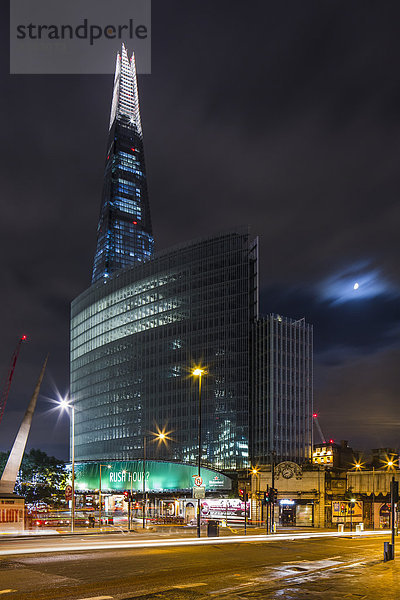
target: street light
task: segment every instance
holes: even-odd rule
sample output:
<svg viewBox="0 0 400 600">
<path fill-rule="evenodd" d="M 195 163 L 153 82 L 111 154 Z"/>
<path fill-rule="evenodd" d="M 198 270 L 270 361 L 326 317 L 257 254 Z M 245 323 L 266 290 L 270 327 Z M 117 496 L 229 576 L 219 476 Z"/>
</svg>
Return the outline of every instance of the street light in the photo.
<svg viewBox="0 0 400 600">
<path fill-rule="evenodd" d="M 144 435 L 143 438 L 143 500 L 142 511 L 143 525 L 143 529 L 145 529 L 146 509 L 146 500 L 145 496 L 146 488 L 145 480 L 146 462 L 146 435 Z"/>
<path fill-rule="evenodd" d="M 59 407 L 63 410 L 70 411 L 71 431 L 71 445 L 72 481 L 71 517 L 71 533 L 74 533 L 75 527 L 75 408 L 73 400 L 68 401 L 68 396 L 58 402 Z"/>
<path fill-rule="evenodd" d="M 147 437 L 145 434 L 143 437 L 143 499 L 142 522 L 142 526 L 145 530 L 146 522 L 146 510 L 147 506 L 146 495 L 146 485 L 145 481 L 146 475 L 146 453 Z M 158 434 L 153 433 L 154 438 L 150 441 L 155 441 L 157 440 L 166 444 L 168 439 L 171 439 L 167 436 L 170 432 L 165 433 L 165 431 L 158 431 Z"/>
<path fill-rule="evenodd" d="M 253 485 L 253 480 L 251 486 L 251 492 L 255 486 L 255 494 L 257 506 L 257 512 L 259 512 L 258 517 L 259 515 L 260 527 L 263 519 L 263 509 L 262 502 L 260 497 L 260 479 L 259 475 L 260 469 L 256 467 L 252 467 L 250 470 L 251 474 L 256 478 L 254 486 Z M 245 524 L 246 526 L 247 512 L 247 502 L 245 502 Z M 253 518 L 252 521 L 253 523 Z M 246 532 L 246 527 L 245 530 Z"/>
<path fill-rule="evenodd" d="M 198 477 L 201 478 L 201 388 L 202 376 L 207 373 L 205 370 L 199 367 L 197 367 L 192 370 L 192 376 L 198 377 Z M 201 507 L 200 498 L 198 498 L 197 515 L 197 537 L 201 537 L 201 522 L 200 513 Z"/>
<path fill-rule="evenodd" d="M 108 465 L 100 464 L 99 481 L 99 527 L 101 531 L 101 518 L 102 506 L 101 491 L 102 487 L 101 472 L 102 467 L 106 468 L 111 469 L 111 465 Z"/>
</svg>

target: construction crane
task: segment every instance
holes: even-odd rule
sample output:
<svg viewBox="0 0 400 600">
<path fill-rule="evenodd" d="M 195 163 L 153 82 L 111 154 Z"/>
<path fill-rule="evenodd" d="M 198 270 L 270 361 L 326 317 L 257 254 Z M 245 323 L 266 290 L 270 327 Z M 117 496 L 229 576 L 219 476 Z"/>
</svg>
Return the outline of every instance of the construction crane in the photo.
<svg viewBox="0 0 400 600">
<path fill-rule="evenodd" d="M 7 377 L 5 383 L 1 392 L 0 405 L 0 422 L 1 422 L 4 412 L 7 401 L 12 380 L 17 360 L 19 355 L 20 349 L 22 342 L 26 341 L 27 337 L 25 334 L 19 340 L 15 349 L 13 353 Z"/>
<path fill-rule="evenodd" d="M 326 444 L 326 440 L 319 423 L 318 419 L 318 415 L 315 411 L 312 415 L 318 431 L 321 439 L 321 443 Z M 332 442 L 333 442 L 333 440 L 329 440 Z"/>
</svg>

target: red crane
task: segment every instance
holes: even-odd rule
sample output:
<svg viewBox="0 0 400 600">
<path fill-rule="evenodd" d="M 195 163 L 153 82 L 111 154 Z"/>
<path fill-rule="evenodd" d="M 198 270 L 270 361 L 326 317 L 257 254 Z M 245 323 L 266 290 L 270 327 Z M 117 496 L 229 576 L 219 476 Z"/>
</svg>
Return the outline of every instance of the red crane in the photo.
<svg viewBox="0 0 400 600">
<path fill-rule="evenodd" d="M 321 439 L 321 441 L 324 445 L 326 442 L 325 436 L 324 436 L 318 420 L 318 415 L 315 411 L 312 415 L 318 431 Z M 333 442 L 333 440 L 330 440 L 330 442 Z"/>
<path fill-rule="evenodd" d="M 25 334 L 19 340 L 12 356 L 12 357 L 7 377 L 5 383 L 1 392 L 0 407 L 0 422 L 1 422 L 4 412 L 9 393 L 10 388 L 16 364 L 20 350 L 21 345 L 23 341 L 26 341 L 27 337 Z"/>
</svg>

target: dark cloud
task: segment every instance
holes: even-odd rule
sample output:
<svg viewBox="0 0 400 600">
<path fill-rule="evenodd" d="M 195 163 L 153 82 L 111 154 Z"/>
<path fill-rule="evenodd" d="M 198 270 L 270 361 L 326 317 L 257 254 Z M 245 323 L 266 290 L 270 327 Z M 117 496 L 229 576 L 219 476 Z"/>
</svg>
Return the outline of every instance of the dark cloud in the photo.
<svg viewBox="0 0 400 600">
<path fill-rule="evenodd" d="M 398 409 L 398 393 L 400 378 L 398 366 L 400 357 L 399 349 L 386 351 L 350 359 L 340 365 L 319 367 L 316 381 L 314 399 L 319 415 L 319 420 L 326 437 L 336 440 L 345 439 L 350 440 L 352 447 L 362 449 L 385 447 L 399 448 L 399 433 L 400 417 Z"/>
<path fill-rule="evenodd" d="M 384 386 L 394 383 L 394 370 L 384 370 L 395 349 L 399 318 L 395 297 L 379 296 L 366 303 L 330 307 L 322 301 L 317 290 L 326 279 L 364 260 L 395 288 L 399 289 L 399 242 L 398 163 L 400 151 L 400 80 L 397 69 L 400 56 L 400 4 L 389 1 L 384 3 L 297 1 L 243 3 L 235 1 L 203 2 L 197 5 L 173 1 L 153 1 L 152 74 L 138 78 L 154 231 L 158 249 L 233 226 L 249 224 L 260 240 L 260 269 L 264 310 L 305 317 L 315 325 L 317 386 L 324 407 L 331 403 L 333 373 L 337 395 L 345 390 L 337 379 L 352 380 L 354 407 L 373 404 L 372 389 L 385 377 Z M 69 301 L 89 285 L 95 241 L 112 85 L 112 76 L 9 76 L 8 71 L 8 16 L 2 4 L 0 65 L 2 85 L 0 104 L 2 119 L 1 201 L 2 339 L 0 362 L 4 374 L 19 335 L 26 331 L 32 340 L 21 356 L 10 398 L 10 412 L 1 425 L 3 433 L 15 429 L 19 409 L 29 397 L 45 354 L 50 351 L 49 373 L 61 391 L 68 389 Z M 67 428 L 45 416 L 46 443 L 66 456 Z M 41 419 L 36 417 L 30 445 L 44 447 Z M 359 382 L 363 363 L 375 377 L 371 392 Z M 368 445 L 370 431 L 360 418 L 357 431 Z M 42 387 L 45 396 L 54 394 L 49 376 Z M 395 403 L 386 406 L 394 420 L 399 417 Z M 379 424 L 383 440 L 387 429 Z M 65 435 L 65 447 L 56 446 Z M 39 412 L 48 407 L 43 400 Z"/>
<path fill-rule="evenodd" d="M 264 313 L 269 311 L 291 316 L 298 318 L 305 317 L 307 321 L 314 325 L 314 346 L 315 360 L 317 365 L 327 362 L 345 362 L 349 356 L 372 354 L 390 349 L 399 345 L 400 321 L 400 303 L 398 297 L 379 296 L 374 298 L 337 304 L 332 304 L 327 301 L 322 301 L 309 289 L 292 288 L 288 287 L 283 289 L 275 288 L 264 288 L 261 293 L 260 304 Z"/>
</svg>

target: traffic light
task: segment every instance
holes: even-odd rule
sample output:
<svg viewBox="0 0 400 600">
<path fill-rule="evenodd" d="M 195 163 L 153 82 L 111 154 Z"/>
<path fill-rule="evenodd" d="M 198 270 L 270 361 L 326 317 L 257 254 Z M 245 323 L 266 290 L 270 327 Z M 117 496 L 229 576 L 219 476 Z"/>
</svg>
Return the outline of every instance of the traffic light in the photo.
<svg viewBox="0 0 400 600">
<path fill-rule="evenodd" d="M 270 492 L 269 490 L 264 492 L 264 498 L 263 500 L 264 504 L 268 504 L 270 501 Z"/>
<path fill-rule="evenodd" d="M 127 490 L 125 490 L 123 494 L 124 496 L 124 501 L 126 502 L 130 502 L 132 498 L 131 497 L 131 492 Z"/>
<path fill-rule="evenodd" d="M 277 499 L 277 496 L 278 492 L 276 488 L 271 488 L 269 491 L 270 502 L 275 503 Z"/>
<path fill-rule="evenodd" d="M 245 502 L 248 500 L 248 496 L 247 492 L 243 489 L 239 489 L 239 496 L 242 501 Z"/>
</svg>

